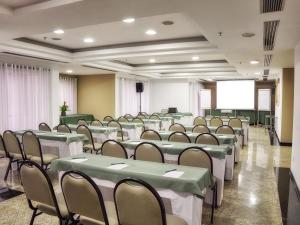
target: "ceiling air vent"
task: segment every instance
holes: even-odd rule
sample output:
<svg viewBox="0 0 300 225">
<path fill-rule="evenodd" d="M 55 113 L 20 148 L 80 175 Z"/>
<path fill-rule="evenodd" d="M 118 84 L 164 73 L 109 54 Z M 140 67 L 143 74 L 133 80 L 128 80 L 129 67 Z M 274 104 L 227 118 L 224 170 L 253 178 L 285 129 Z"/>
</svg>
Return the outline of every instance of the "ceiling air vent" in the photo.
<svg viewBox="0 0 300 225">
<path fill-rule="evenodd" d="M 271 63 L 272 59 L 272 55 L 268 54 L 270 55 L 265 55 L 264 58 L 264 65 L 265 67 L 269 67 Z"/>
<path fill-rule="evenodd" d="M 264 71 L 264 75 L 262 76 L 268 76 L 269 74 L 269 69 L 265 69 Z"/>
<path fill-rule="evenodd" d="M 260 7 L 261 13 L 266 13 L 282 11 L 284 7 L 284 1 L 286 0 L 260 0 Z"/>
<path fill-rule="evenodd" d="M 267 51 L 272 51 L 274 49 L 275 39 L 275 38 L 279 23 L 279 20 L 275 20 L 277 21 L 268 21 L 264 22 L 264 50 Z"/>
</svg>

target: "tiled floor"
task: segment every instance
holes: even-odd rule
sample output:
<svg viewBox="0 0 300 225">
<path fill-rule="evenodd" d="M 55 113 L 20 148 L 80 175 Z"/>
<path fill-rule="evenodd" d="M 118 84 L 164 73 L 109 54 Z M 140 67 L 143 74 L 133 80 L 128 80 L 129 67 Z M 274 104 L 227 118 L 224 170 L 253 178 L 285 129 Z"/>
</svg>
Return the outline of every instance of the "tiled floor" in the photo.
<svg viewBox="0 0 300 225">
<path fill-rule="evenodd" d="M 225 182 L 224 199 L 222 206 L 216 210 L 215 221 L 215 225 L 282 225 L 282 220 L 277 188 L 277 181 L 273 167 L 279 167 L 290 168 L 291 147 L 270 146 L 269 135 L 261 128 L 250 128 L 250 140 L 248 146 L 242 150 L 241 161 L 236 167 L 234 173 L 234 180 L 230 182 Z M 7 225 L 18 225 L 29 224 L 31 213 L 27 205 L 24 195 L 20 195 L 0 203 L 0 224 Z M 50 225 L 58 224 L 57 219 L 44 215 L 40 215 L 36 220 L 35 225 Z M 204 208 L 203 224 L 209 224 L 210 208 Z M 0 175 L 1 181 L 4 173 L 5 164 L 4 160 L 0 160 Z M 18 187 L 17 174 L 14 177 L 14 186 Z"/>
</svg>

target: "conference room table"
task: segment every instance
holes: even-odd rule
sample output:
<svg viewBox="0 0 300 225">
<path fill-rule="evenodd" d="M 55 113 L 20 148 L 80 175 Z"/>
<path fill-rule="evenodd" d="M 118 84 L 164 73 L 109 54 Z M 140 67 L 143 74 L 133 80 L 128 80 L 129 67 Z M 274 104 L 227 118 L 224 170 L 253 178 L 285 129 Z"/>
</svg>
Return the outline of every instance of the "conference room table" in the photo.
<svg viewBox="0 0 300 225">
<path fill-rule="evenodd" d="M 124 132 L 126 137 L 127 135 L 129 139 L 135 139 L 140 138 L 140 137 L 142 133 L 144 128 L 144 124 L 143 123 L 125 122 L 118 122 L 121 124 L 123 132 Z M 107 125 L 109 121 L 101 121 L 101 122 L 104 126 L 108 126 Z"/>
<path fill-rule="evenodd" d="M 94 119 L 94 115 L 92 114 L 71 114 L 64 116 L 60 116 L 60 123 L 65 124 L 77 124 L 77 123 L 79 119 L 83 119 L 87 121 L 93 121 Z"/>
<path fill-rule="evenodd" d="M 234 160 L 234 149 L 229 145 L 207 145 L 191 143 L 172 142 L 166 141 L 158 141 L 141 139 L 139 140 L 132 140 L 121 142 L 127 151 L 128 157 L 132 157 L 134 154 L 134 150 L 136 146 L 143 142 L 153 143 L 159 147 L 163 154 L 165 159 L 166 163 L 174 164 L 178 164 L 178 157 L 181 152 L 185 149 L 189 147 L 201 147 L 209 153 L 212 158 L 213 162 L 213 167 L 214 175 L 217 179 L 218 185 L 218 197 L 217 199 L 218 205 L 221 205 L 223 197 L 224 183 L 224 178 L 227 180 L 232 180 L 233 176 Z M 210 194 L 206 196 L 206 202 L 211 203 L 212 199 L 212 195 Z"/>
<path fill-rule="evenodd" d="M 113 200 L 113 190 L 117 182 L 125 178 L 131 177 L 143 180 L 148 183 L 156 189 L 163 200 L 167 213 L 176 215 L 184 219 L 188 225 L 201 225 L 203 200 L 206 190 L 208 190 L 212 184 L 212 178 L 208 170 L 204 168 L 199 168 L 169 164 L 158 163 L 127 159 L 123 159 L 99 155 L 84 154 L 73 157 L 62 158 L 54 161 L 51 165 L 51 170 L 59 174 L 60 178 L 65 171 L 74 170 L 78 170 L 86 174 L 92 178 L 99 187 L 103 195 L 105 201 Z M 130 201 L 127 206 L 130 207 Z"/>
<path fill-rule="evenodd" d="M 175 113 L 154 113 L 157 114 L 161 117 L 166 116 L 171 116 L 174 120 L 175 123 L 188 124 L 193 124 L 193 120 L 194 118 L 192 113 L 188 112 L 179 112 Z"/>
<path fill-rule="evenodd" d="M 115 140 L 117 139 L 117 135 L 118 129 L 114 127 L 106 127 L 92 126 L 88 126 L 93 136 L 94 140 L 98 143 L 102 143 L 107 140 L 109 139 L 113 139 Z M 72 132 L 76 132 L 78 125 L 72 124 L 67 124 L 71 130 Z"/>
<path fill-rule="evenodd" d="M 43 153 L 47 153 L 56 155 L 60 158 L 65 157 L 78 155 L 83 153 L 83 142 L 87 141 L 88 140 L 86 136 L 87 135 L 72 133 L 64 133 L 52 132 L 33 130 L 29 130 L 30 131 L 31 131 L 39 138 Z M 22 141 L 22 136 L 24 132 L 28 130 L 23 130 L 19 131 L 15 131 L 16 134 L 20 141 Z"/>
</svg>

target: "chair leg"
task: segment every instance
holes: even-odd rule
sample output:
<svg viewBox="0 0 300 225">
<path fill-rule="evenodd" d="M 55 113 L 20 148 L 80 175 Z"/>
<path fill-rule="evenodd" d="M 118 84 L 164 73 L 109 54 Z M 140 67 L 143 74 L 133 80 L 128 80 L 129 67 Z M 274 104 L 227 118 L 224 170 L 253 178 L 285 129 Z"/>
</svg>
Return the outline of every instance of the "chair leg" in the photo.
<svg viewBox="0 0 300 225">
<path fill-rule="evenodd" d="M 9 163 L 7 168 L 6 171 L 4 179 L 5 183 L 6 182 L 8 177 L 9 172 L 11 169 L 12 161 L 13 160 L 9 159 Z"/>
<path fill-rule="evenodd" d="M 33 213 L 31 218 L 30 225 L 33 225 L 35 218 L 37 214 L 37 209 L 33 209 Z"/>
</svg>

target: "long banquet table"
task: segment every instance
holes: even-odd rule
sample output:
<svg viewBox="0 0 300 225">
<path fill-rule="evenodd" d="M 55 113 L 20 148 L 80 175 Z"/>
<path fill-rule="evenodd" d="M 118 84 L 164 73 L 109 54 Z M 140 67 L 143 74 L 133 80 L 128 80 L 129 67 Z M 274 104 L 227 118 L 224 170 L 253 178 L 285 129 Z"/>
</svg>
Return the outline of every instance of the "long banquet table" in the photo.
<svg viewBox="0 0 300 225">
<path fill-rule="evenodd" d="M 78 170 L 83 172 L 92 178 L 100 188 L 103 193 L 105 200 L 112 200 L 113 196 L 113 189 L 118 181 L 128 177 L 132 177 L 146 181 L 155 188 L 163 199 L 167 212 L 178 216 L 182 218 L 190 225 L 201 225 L 202 209 L 203 199 L 205 191 L 212 185 L 212 178 L 208 170 L 204 168 L 199 168 L 175 165 L 141 161 L 137 160 L 123 159 L 99 155 L 83 154 L 75 157 L 62 158 L 54 161 L 51 166 L 51 170 L 58 173 L 61 177 L 63 172 L 71 170 Z M 168 171 L 176 169 L 177 177 L 173 172 Z M 184 172 L 180 176 L 177 172 Z M 128 206 L 130 207 L 130 202 Z"/>
<path fill-rule="evenodd" d="M 129 139 L 135 139 L 140 137 L 142 133 L 144 125 L 145 124 L 140 123 L 128 122 L 118 122 L 121 124 L 123 131 L 124 132 L 128 135 Z M 104 126 L 108 126 L 107 125 L 109 121 L 101 121 L 101 122 Z"/>
</svg>

